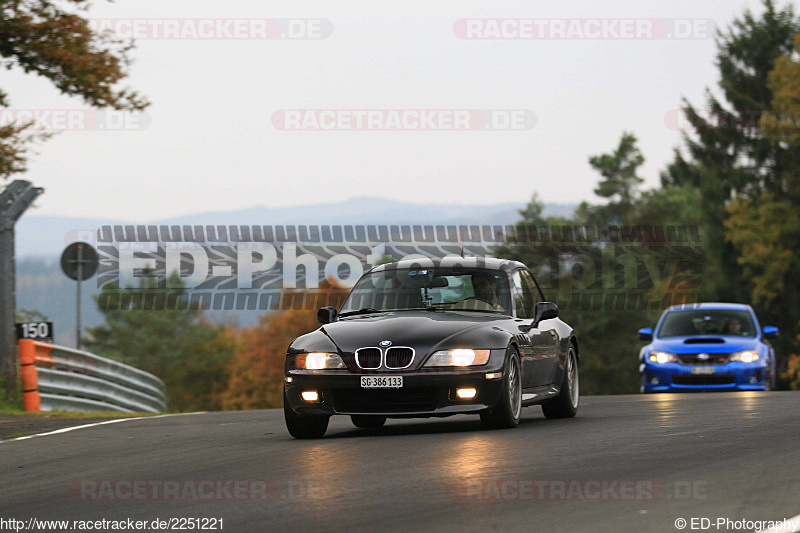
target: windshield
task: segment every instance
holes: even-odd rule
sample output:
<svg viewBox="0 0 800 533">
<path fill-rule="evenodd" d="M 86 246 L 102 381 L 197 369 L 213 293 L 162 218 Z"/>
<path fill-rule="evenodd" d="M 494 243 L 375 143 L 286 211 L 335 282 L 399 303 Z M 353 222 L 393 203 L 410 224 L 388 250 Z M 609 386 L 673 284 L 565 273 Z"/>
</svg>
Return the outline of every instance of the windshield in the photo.
<svg viewBox="0 0 800 533">
<path fill-rule="evenodd" d="M 340 311 L 340 316 L 351 313 L 414 309 L 452 309 L 510 314 L 510 302 L 508 281 L 505 273 L 496 270 L 472 269 L 418 268 L 420 269 L 392 269 L 368 274 L 361 278 L 349 294 Z"/>
<path fill-rule="evenodd" d="M 659 338 L 669 337 L 703 335 L 714 335 L 748 337 L 754 337 L 756 333 L 754 324 L 749 312 L 742 310 L 710 309 L 698 309 L 683 311 L 675 311 L 668 313 L 663 322 L 658 333 Z"/>
</svg>

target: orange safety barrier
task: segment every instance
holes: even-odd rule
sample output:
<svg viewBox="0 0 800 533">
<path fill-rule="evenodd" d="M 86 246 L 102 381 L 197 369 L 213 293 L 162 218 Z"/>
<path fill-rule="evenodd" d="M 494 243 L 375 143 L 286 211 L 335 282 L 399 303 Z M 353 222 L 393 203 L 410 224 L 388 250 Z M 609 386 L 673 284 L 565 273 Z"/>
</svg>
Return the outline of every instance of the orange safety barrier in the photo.
<svg viewBox="0 0 800 533">
<path fill-rule="evenodd" d="M 55 365 L 55 360 L 51 357 L 51 353 L 54 345 L 38 341 L 33 341 L 36 348 L 35 355 L 35 362 L 43 366 L 51 367 Z"/>
<path fill-rule="evenodd" d="M 31 340 L 19 340 L 19 360 L 21 369 L 20 373 L 22 382 L 24 411 L 33 412 L 41 412 L 40 396 L 38 390 L 38 374 L 35 366 L 37 362 L 51 366 L 55 363 L 51 356 L 53 345 Z"/>
</svg>

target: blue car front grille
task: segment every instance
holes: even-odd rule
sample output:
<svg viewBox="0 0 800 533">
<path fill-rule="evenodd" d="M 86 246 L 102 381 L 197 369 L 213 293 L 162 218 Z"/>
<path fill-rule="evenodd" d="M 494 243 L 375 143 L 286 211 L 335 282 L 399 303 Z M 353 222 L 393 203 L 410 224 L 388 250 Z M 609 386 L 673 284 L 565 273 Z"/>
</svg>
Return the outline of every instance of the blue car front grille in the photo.
<svg viewBox="0 0 800 533">
<path fill-rule="evenodd" d="M 680 360 L 681 364 L 688 365 L 720 365 L 728 362 L 730 354 L 705 354 L 707 357 L 700 357 L 701 354 L 679 354 L 678 357 Z"/>
</svg>

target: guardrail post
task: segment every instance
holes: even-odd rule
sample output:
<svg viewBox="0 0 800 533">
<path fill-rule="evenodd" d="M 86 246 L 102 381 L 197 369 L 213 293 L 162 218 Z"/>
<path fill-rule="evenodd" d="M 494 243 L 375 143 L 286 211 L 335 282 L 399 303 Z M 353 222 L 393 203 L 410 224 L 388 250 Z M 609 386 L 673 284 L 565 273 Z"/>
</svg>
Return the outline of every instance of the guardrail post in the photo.
<svg viewBox="0 0 800 533">
<path fill-rule="evenodd" d="M 40 396 L 38 390 L 38 376 L 35 364 L 36 360 L 36 345 L 34 340 L 19 340 L 19 351 L 20 371 L 22 383 L 23 395 L 23 402 L 24 410 L 30 412 L 41 412 L 41 407 Z"/>
<path fill-rule="evenodd" d="M 23 340 L 18 343 L 23 393 L 24 411 L 36 412 L 53 410 L 86 411 L 162 412 L 166 410 L 165 386 L 156 376 L 127 365 L 89 353 L 32 340 Z"/>
</svg>

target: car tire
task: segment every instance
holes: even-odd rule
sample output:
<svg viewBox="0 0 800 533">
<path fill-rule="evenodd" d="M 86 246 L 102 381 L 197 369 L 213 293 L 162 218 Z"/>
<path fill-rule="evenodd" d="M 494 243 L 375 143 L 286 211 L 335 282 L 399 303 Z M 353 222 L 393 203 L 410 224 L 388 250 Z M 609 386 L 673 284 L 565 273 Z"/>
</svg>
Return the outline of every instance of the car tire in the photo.
<svg viewBox="0 0 800 533">
<path fill-rule="evenodd" d="M 385 423 L 387 419 L 385 416 L 373 415 L 351 415 L 351 420 L 354 426 L 363 429 L 370 429 L 382 427 Z"/>
<path fill-rule="evenodd" d="M 777 386 L 777 377 L 776 366 L 773 358 L 767 370 L 767 376 L 765 376 L 765 391 L 772 391 L 776 390 Z"/>
<path fill-rule="evenodd" d="M 323 437 L 327 429 L 330 417 L 325 415 L 300 415 L 294 412 L 289 405 L 284 392 L 283 407 L 286 426 L 291 436 L 298 439 L 310 439 Z"/>
<path fill-rule="evenodd" d="M 491 413 L 480 415 L 482 426 L 488 429 L 503 429 L 516 427 L 519 423 L 521 411 L 521 402 L 522 380 L 520 358 L 516 348 L 511 347 L 508 351 L 504 368 L 503 386 L 499 402 Z"/>
<path fill-rule="evenodd" d="M 575 416 L 577 412 L 579 403 L 579 378 L 577 357 L 573 346 L 571 346 L 568 352 L 559 395 L 542 403 L 542 409 L 545 417 L 549 419 L 566 418 L 571 418 Z"/>
</svg>

